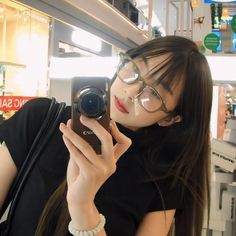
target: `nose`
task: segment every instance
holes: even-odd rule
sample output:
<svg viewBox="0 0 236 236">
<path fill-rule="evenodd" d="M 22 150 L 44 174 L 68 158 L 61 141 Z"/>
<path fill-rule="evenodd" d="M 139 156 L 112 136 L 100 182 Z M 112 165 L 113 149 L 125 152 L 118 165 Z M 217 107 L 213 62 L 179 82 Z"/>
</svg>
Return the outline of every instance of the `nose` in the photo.
<svg viewBox="0 0 236 236">
<path fill-rule="evenodd" d="M 142 86 L 142 82 L 140 81 L 138 82 L 133 84 L 129 84 L 128 86 L 128 83 L 124 89 L 125 94 L 126 93 L 129 98 L 133 100 L 138 93 L 139 93 Z"/>
</svg>

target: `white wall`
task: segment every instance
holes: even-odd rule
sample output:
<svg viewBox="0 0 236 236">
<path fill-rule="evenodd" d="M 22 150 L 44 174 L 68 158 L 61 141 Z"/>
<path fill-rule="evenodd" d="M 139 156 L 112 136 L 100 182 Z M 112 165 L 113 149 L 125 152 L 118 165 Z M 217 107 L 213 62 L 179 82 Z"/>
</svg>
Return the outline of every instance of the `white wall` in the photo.
<svg viewBox="0 0 236 236">
<path fill-rule="evenodd" d="M 211 70 L 212 78 L 215 84 L 219 83 L 236 83 L 236 75 L 235 71 L 236 61 L 236 57 L 234 56 L 210 55 L 212 56 L 206 56 L 208 62 Z M 213 87 L 213 99 L 211 117 L 211 134 L 213 138 L 217 138 L 218 117 L 219 111 L 218 109 L 219 105 L 219 85 L 218 87 L 217 85 Z"/>
<path fill-rule="evenodd" d="M 218 81 L 227 82 L 225 81 L 232 82 L 236 82 L 236 75 L 235 71 L 236 61 L 236 57 L 231 55 L 222 55 L 218 54 L 216 55 L 212 55 L 206 56 L 208 62 L 211 69 L 212 77 L 214 81 Z"/>
<path fill-rule="evenodd" d="M 191 28 L 192 14 L 189 6 L 189 2 L 184 0 L 183 5 L 183 9 L 181 12 L 181 5 L 180 1 L 162 0 L 153 0 L 153 10 L 155 15 L 158 19 L 160 23 L 164 28 L 166 32 L 167 35 L 174 35 L 176 30 L 180 30 L 182 26 L 182 30 L 186 30 Z M 182 18 L 182 24 L 181 23 L 181 16 Z M 189 14 L 189 20 L 188 17 L 188 12 Z"/>
</svg>

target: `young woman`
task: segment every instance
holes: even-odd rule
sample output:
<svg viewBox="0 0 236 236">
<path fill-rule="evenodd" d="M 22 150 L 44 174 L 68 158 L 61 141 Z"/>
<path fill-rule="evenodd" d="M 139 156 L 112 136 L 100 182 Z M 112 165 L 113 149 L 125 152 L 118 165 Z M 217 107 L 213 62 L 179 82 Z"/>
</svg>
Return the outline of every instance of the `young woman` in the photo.
<svg viewBox="0 0 236 236">
<path fill-rule="evenodd" d="M 200 236 L 204 214 L 209 202 L 209 128 L 212 94 L 212 83 L 210 71 L 206 59 L 191 40 L 175 36 L 166 36 L 148 42 L 122 55 L 111 89 L 111 133 L 107 132 L 96 120 L 81 116 L 81 122 L 95 133 L 102 143 L 102 154 L 98 156 L 89 144 L 71 130 L 70 107 L 66 107 L 59 129 L 55 133 L 31 173 L 15 211 L 10 234 L 16 236 L 69 235 L 68 229 L 73 235 L 122 236 L 167 236 L 172 227 L 176 236 Z M 4 201 L 5 197 L 44 118 L 50 102 L 48 98 L 39 98 L 26 103 L 22 109 L 0 126 L 0 141 L 4 142 L 0 149 L 0 206 Z"/>
</svg>

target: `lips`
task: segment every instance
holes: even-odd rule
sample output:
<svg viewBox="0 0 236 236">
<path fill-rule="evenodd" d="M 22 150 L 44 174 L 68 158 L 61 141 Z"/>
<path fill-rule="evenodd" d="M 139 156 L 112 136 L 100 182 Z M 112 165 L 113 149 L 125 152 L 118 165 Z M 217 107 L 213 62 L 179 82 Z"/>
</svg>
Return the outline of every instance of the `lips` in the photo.
<svg viewBox="0 0 236 236">
<path fill-rule="evenodd" d="M 128 111 L 119 99 L 115 96 L 115 102 L 114 100 L 115 106 L 120 112 L 125 113 L 130 113 Z"/>
</svg>

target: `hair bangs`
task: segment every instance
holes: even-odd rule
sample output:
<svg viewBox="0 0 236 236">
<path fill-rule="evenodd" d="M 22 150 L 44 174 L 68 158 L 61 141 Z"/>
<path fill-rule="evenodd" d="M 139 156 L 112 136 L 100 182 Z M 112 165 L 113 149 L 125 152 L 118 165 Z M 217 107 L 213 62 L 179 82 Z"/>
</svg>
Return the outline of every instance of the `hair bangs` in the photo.
<svg viewBox="0 0 236 236">
<path fill-rule="evenodd" d="M 169 90 L 171 90 L 171 87 L 183 82 L 186 75 L 186 63 L 178 57 L 173 55 L 173 54 L 168 53 L 170 55 L 160 63 L 156 64 L 150 71 L 148 74 L 148 78 L 153 80 L 153 84 L 151 85 L 155 86 L 160 84 L 164 87 Z M 159 55 L 163 55 L 167 53 L 167 52 L 163 53 Z M 154 57 L 155 56 L 147 58 L 147 60 Z"/>
</svg>

